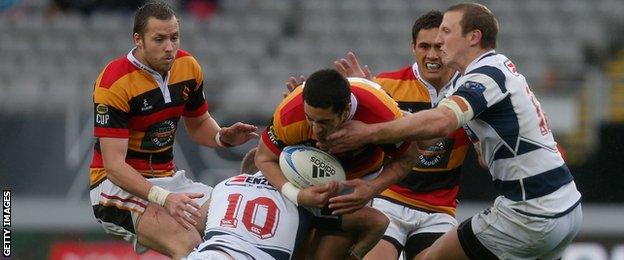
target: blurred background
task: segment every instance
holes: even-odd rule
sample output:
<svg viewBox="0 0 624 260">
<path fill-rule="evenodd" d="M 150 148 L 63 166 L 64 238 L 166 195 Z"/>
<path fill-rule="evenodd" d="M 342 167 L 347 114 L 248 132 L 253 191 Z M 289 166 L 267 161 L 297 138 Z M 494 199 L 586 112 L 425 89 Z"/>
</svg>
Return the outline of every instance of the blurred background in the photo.
<svg viewBox="0 0 624 260">
<path fill-rule="evenodd" d="M 110 60 L 126 54 L 132 47 L 131 35 L 133 12 L 144 1 L 84 0 L 0 0 L 0 188 L 12 191 L 12 256 L 18 259 L 138 259 L 125 243 L 116 243 L 106 236 L 93 217 L 88 197 L 88 168 L 94 143 L 91 94 L 95 78 Z M 568 248 L 564 259 L 624 259 L 624 83 L 624 0 L 555 0 L 483 1 L 499 19 L 500 27 L 497 52 L 507 55 L 525 76 L 549 117 L 550 124 L 583 195 L 584 225 L 574 244 Z M 356 0 L 220 0 L 171 1 L 181 20 L 181 46 L 195 56 L 203 67 L 205 93 L 213 116 L 224 126 L 241 120 L 263 127 L 268 123 L 289 75 L 307 75 L 352 51 L 376 73 L 400 68 L 414 62 L 410 48 L 412 24 L 417 17 L 432 9 L 444 10 L 458 1 Z M 176 164 L 197 180 L 213 185 L 237 172 L 239 160 L 256 142 L 232 149 L 210 149 L 196 146 L 185 133 L 178 133 L 175 149 Z M 464 167 L 458 211 L 460 221 L 487 207 L 495 196 L 488 173 L 478 169 L 471 152 Z M 147 254 L 142 259 L 154 259 L 156 254 Z"/>
</svg>

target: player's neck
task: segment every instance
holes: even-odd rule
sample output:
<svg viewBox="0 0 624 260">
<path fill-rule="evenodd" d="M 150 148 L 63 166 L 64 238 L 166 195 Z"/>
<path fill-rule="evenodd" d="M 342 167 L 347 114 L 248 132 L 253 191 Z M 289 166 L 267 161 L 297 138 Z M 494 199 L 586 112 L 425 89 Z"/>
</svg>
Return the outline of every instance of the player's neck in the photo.
<svg viewBox="0 0 624 260">
<path fill-rule="evenodd" d="M 440 92 L 451 80 L 453 76 L 456 72 L 454 69 L 447 69 L 445 73 L 440 77 L 436 79 L 429 81 L 433 86 L 436 89 L 437 93 L 441 93 Z"/>
<path fill-rule="evenodd" d="M 471 48 L 468 52 L 460 62 L 458 62 L 459 68 L 459 70 L 463 76 L 464 74 L 465 76 L 466 70 L 474 61 L 485 53 L 493 49 L 484 49 L 480 47 L 476 47 L 475 48 Z"/>
</svg>

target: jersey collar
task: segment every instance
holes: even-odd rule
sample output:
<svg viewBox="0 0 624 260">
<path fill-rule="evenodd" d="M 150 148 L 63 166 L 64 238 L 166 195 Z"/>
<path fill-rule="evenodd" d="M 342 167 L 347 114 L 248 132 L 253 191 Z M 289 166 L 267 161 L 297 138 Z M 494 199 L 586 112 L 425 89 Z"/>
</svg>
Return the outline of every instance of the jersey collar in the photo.
<svg viewBox="0 0 624 260">
<path fill-rule="evenodd" d="M 481 61 L 481 60 L 487 56 L 491 56 L 496 54 L 495 50 L 493 49 L 484 53 L 478 57 L 473 60 L 466 68 L 464 74 L 470 71 L 475 67 L 477 66 L 476 64 Z"/>
<path fill-rule="evenodd" d="M 170 71 L 168 71 L 164 79 L 163 78 L 160 73 L 157 72 L 151 68 L 144 64 L 139 61 L 132 53 L 136 50 L 135 46 L 126 56 L 129 61 L 136 67 L 139 68 L 148 73 L 154 78 L 157 83 L 159 88 L 162 92 L 165 103 L 171 103 L 171 97 L 170 92 L 167 85 L 168 81 L 169 81 Z"/>
<path fill-rule="evenodd" d="M 420 74 L 418 65 L 415 61 L 412 66 L 412 71 L 415 77 L 427 88 L 429 95 L 431 101 L 432 107 L 435 107 L 439 101 L 445 97 L 446 92 L 452 88 L 453 82 L 455 78 L 459 76 L 459 74 L 457 71 L 446 84 L 441 88 L 439 93 L 434 86 L 423 78 Z"/>
</svg>

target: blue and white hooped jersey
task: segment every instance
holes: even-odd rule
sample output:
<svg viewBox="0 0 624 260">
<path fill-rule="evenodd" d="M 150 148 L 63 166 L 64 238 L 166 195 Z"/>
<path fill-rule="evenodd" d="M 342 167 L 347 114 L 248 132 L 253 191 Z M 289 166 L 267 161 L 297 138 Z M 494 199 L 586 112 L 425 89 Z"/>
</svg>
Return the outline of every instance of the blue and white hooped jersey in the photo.
<svg viewBox="0 0 624 260">
<path fill-rule="evenodd" d="M 284 197 L 268 181 L 259 171 L 253 175 L 243 174 L 231 177 L 216 185 L 213 190 L 206 223 L 204 242 L 195 249 L 195 253 L 199 253 L 205 250 L 217 249 L 227 252 L 236 259 L 291 259 L 295 247 L 304 237 L 308 233 L 309 222 L 304 214 L 299 214 L 300 209 Z"/>
<path fill-rule="evenodd" d="M 515 208 L 536 214 L 551 216 L 556 213 L 565 211 L 580 201 L 580 194 L 576 188 L 572 176 L 557 148 L 545 114 L 536 98 L 529 88 L 524 76 L 518 73 L 514 64 L 505 55 L 497 54 L 492 50 L 483 54 L 468 65 L 464 74 L 455 83 L 453 89 L 446 95 L 455 95 L 463 97 L 473 109 L 474 117 L 464 127 L 469 137 L 482 157 L 483 162 L 488 166 L 498 193 L 508 199 Z"/>
</svg>

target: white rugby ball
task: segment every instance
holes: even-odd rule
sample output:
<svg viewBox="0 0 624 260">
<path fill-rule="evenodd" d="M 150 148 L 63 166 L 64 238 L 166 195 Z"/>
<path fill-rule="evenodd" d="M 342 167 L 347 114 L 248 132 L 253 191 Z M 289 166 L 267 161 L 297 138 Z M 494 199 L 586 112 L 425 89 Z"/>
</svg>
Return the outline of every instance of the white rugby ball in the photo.
<svg viewBox="0 0 624 260">
<path fill-rule="evenodd" d="M 308 146 L 299 145 L 297 146 L 289 146 L 283 149 L 279 157 L 279 165 L 284 175 L 288 181 L 299 188 L 304 188 L 316 185 L 323 184 L 333 181 L 343 181 L 346 177 L 345 171 L 339 161 L 333 156 L 319 149 Z"/>
</svg>

